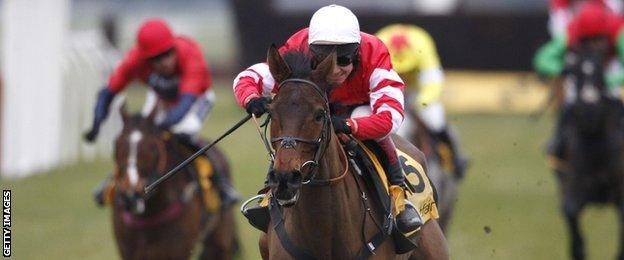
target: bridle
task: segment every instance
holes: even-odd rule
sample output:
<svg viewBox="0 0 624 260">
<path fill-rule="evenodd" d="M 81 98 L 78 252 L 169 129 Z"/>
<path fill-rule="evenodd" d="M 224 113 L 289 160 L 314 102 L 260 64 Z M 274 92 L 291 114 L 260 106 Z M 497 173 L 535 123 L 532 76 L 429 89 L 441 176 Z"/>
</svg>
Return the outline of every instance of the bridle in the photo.
<svg viewBox="0 0 624 260">
<path fill-rule="evenodd" d="M 322 180 L 315 179 L 318 172 L 319 161 L 324 154 L 331 139 L 331 123 L 329 113 L 329 101 L 327 95 L 315 82 L 303 79 L 293 78 L 282 81 L 278 86 L 277 96 L 286 83 L 303 83 L 303 85 L 311 87 L 324 101 L 324 108 L 322 114 L 322 128 L 318 138 L 314 139 L 305 139 L 300 137 L 288 136 L 283 136 L 271 138 L 271 143 L 274 144 L 279 142 L 279 147 L 285 149 L 295 149 L 298 142 L 312 145 L 316 147 L 314 158 L 303 163 L 300 167 L 300 170 L 310 164 L 310 171 L 311 173 L 308 178 L 302 181 L 303 185 L 321 186 L 330 185 L 338 181 L 342 180 L 348 171 L 348 162 L 345 172 L 341 175 L 332 179 Z M 269 151 L 271 160 L 274 160 L 274 156 L 271 151 Z M 346 159 L 346 154 L 342 156 Z M 273 161 L 271 161 L 271 165 L 273 165 Z"/>
<path fill-rule="evenodd" d="M 143 186 L 148 186 L 155 182 L 159 178 L 159 174 L 165 171 L 167 166 L 168 158 L 166 146 L 165 142 L 171 137 L 169 133 L 163 133 L 158 139 L 156 143 L 158 154 L 158 159 L 156 164 L 156 168 L 149 172 L 149 177 L 147 178 L 148 182 Z M 149 199 L 149 196 L 145 197 Z"/>
</svg>

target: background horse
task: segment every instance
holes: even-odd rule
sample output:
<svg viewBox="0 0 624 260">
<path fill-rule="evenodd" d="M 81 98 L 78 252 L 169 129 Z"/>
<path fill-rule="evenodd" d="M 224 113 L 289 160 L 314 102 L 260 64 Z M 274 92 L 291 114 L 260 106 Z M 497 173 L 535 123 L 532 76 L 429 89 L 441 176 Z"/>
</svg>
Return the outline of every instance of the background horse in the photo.
<svg viewBox="0 0 624 260">
<path fill-rule="evenodd" d="M 418 115 L 410 110 L 406 112 L 406 119 L 404 124 L 410 121 L 413 131 L 407 131 L 412 135 L 403 137 L 410 141 L 420 150 L 424 153 L 427 163 L 427 174 L 432 182 L 437 194 L 437 204 L 440 216 L 438 222 L 443 231 L 446 233 L 453 211 L 457 198 L 459 177 L 455 175 L 453 171 L 451 150 L 447 145 L 440 146 L 440 141 L 436 140 Z"/>
<path fill-rule="evenodd" d="M 315 70 L 311 69 L 310 59 L 300 52 L 287 53 L 283 59 L 273 45 L 269 50 L 268 59 L 269 68 L 276 81 L 281 83 L 279 90 L 270 107 L 271 120 L 271 134 L 275 152 L 275 161 L 272 169 L 269 173 L 269 184 L 271 192 L 280 205 L 282 223 L 272 217 L 268 232 L 260 237 L 260 247 L 263 258 L 280 259 L 298 258 L 288 252 L 279 237 L 279 232 L 272 227 L 282 225 L 283 229 L 290 238 L 291 244 L 308 252 L 316 259 L 353 259 L 363 250 L 369 250 L 364 246 L 374 235 L 383 232 L 380 223 L 384 223 L 383 215 L 367 190 L 366 185 L 349 165 L 348 159 L 330 123 L 329 108 L 325 94 L 327 90 L 326 76 L 337 66 L 335 52 L 319 64 Z M 421 228 L 418 241 L 418 248 L 411 253 L 399 257 L 403 258 L 434 259 L 448 259 L 447 245 L 444 236 L 435 219 L 431 219 Z M 388 238 L 379 246 L 371 257 L 377 259 L 392 259 L 397 257 L 392 239 Z M 399 148 L 416 158 L 424 165 L 424 157 L 416 148 L 400 138 L 395 138 L 395 142 Z M 318 165 L 315 170 L 310 170 L 310 165 Z"/>
<path fill-rule="evenodd" d="M 560 124 L 565 142 L 562 156 L 564 161 L 556 170 L 561 190 L 562 208 L 566 218 L 571 237 L 571 251 L 574 259 L 585 259 L 582 237 L 579 228 L 579 216 L 584 206 L 588 203 L 613 203 L 619 208 L 621 222 L 624 215 L 624 207 L 622 199 L 623 171 L 623 150 L 622 105 L 620 100 L 609 97 L 604 80 L 604 67 L 608 59 L 607 49 L 599 41 L 584 42 L 579 48 L 569 53 L 566 59 L 568 64 L 564 80 L 564 86 L 568 101 L 561 113 Z M 620 225 L 620 235 L 624 236 L 624 230 Z M 623 259 L 624 253 L 620 251 L 619 259 Z M 624 249 L 622 242 L 620 242 L 620 250 Z"/>
<path fill-rule="evenodd" d="M 214 213 L 208 213 L 205 208 L 201 196 L 194 167 L 188 167 L 160 187 L 148 198 L 143 197 L 144 188 L 163 173 L 188 157 L 192 153 L 173 137 L 157 129 L 153 122 L 156 109 L 145 119 L 138 114 L 132 117 L 127 116 L 124 105 L 121 110 L 124 126 L 115 143 L 115 158 L 116 162 L 113 215 L 114 232 L 120 254 L 123 259 L 189 259 L 198 241 L 201 241 L 201 259 L 231 259 L 237 246 L 233 214 L 230 208 Z M 208 155 L 215 171 L 221 171 L 229 176 L 229 166 L 224 156 L 213 148 Z"/>
</svg>

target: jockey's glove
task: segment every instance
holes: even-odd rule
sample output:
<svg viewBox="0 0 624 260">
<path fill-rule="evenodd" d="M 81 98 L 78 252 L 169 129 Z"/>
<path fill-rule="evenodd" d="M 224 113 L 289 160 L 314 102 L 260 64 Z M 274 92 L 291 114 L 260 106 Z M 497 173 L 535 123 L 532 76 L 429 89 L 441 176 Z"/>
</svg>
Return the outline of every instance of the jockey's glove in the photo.
<svg viewBox="0 0 624 260">
<path fill-rule="evenodd" d="M 353 132 L 352 131 L 345 118 L 338 116 L 332 116 L 331 119 L 332 124 L 334 128 L 334 131 L 337 133 L 351 134 Z"/>
<path fill-rule="evenodd" d="M 271 100 L 267 97 L 258 97 L 251 99 L 247 104 L 245 108 L 246 108 L 247 113 L 255 115 L 257 117 L 259 117 L 268 111 L 268 107 Z"/>
<path fill-rule="evenodd" d="M 84 137 L 83 135 L 84 140 L 90 143 L 93 143 L 95 140 L 99 132 L 99 127 L 95 128 L 93 128 L 84 134 Z"/>
</svg>

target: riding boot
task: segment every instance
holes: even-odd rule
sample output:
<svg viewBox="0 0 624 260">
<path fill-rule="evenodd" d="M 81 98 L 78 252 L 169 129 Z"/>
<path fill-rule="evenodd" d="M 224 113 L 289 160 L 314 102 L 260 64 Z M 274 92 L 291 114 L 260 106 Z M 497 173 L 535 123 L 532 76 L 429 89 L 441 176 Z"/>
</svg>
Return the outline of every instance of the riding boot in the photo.
<svg viewBox="0 0 624 260">
<path fill-rule="evenodd" d="M 405 188 L 406 190 L 405 182 L 403 181 L 397 183 L 396 180 L 398 175 L 404 176 L 403 172 L 399 164 L 395 163 L 389 167 L 389 177 L 391 185 L 389 191 L 393 206 L 393 213 L 396 219 L 396 224 L 399 231 L 406 234 L 416 230 L 423 224 L 422 219 L 419 213 L 406 199 Z"/>
<path fill-rule="evenodd" d="M 113 190 L 112 175 L 110 174 L 94 189 L 93 193 L 93 197 L 95 202 L 98 207 L 102 208 L 107 205 L 111 204 L 112 190 Z"/>
<path fill-rule="evenodd" d="M 457 179 L 461 179 L 465 176 L 465 172 L 468 164 L 468 160 L 467 158 L 460 148 L 458 140 L 455 134 L 447 127 L 445 127 L 439 132 L 434 134 L 436 139 L 446 144 L 451 150 L 454 173 Z"/>
<path fill-rule="evenodd" d="M 423 224 L 422 219 L 419 214 L 413 206 L 405 207 L 412 204 L 406 201 L 405 190 L 405 176 L 396 152 L 396 147 L 390 136 L 377 141 L 380 146 L 382 151 L 386 154 L 387 164 L 387 177 L 390 184 L 389 191 L 393 206 L 393 213 L 395 217 L 398 230 L 403 233 L 409 233 L 419 228 Z"/>
<path fill-rule="evenodd" d="M 224 174 L 218 171 L 214 171 L 210 178 L 212 182 L 217 187 L 221 201 L 222 208 L 227 208 L 236 203 L 240 200 L 241 196 L 231 184 L 226 176 L 222 176 Z M 206 145 L 200 138 L 193 138 L 188 135 L 176 134 L 177 138 L 186 146 L 193 152 L 199 151 L 202 147 Z M 204 154 L 207 159 L 209 158 Z"/>
</svg>

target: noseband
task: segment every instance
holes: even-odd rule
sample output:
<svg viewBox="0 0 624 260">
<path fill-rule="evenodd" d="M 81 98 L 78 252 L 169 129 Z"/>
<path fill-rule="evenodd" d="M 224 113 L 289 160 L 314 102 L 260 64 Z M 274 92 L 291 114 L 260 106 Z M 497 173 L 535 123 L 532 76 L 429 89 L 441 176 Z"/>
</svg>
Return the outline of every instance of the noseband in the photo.
<svg viewBox="0 0 624 260">
<path fill-rule="evenodd" d="M 287 83 L 303 83 L 303 85 L 311 87 L 322 98 L 324 102 L 323 118 L 322 120 L 323 126 L 318 138 L 313 140 L 290 136 L 286 136 L 276 137 L 271 139 L 272 144 L 279 142 L 279 147 L 286 149 L 295 149 L 298 142 L 316 146 L 314 158 L 315 159 L 304 162 L 300 167 L 300 169 L 310 164 L 311 166 L 310 170 L 312 173 L 308 178 L 303 180 L 301 184 L 320 186 L 329 184 L 334 179 L 326 180 L 315 180 L 316 175 L 319 162 L 325 151 L 329 142 L 330 142 L 331 134 L 329 111 L 329 101 L 326 93 L 322 91 L 317 84 L 309 80 L 292 78 L 285 80 L 278 85 L 278 94 L 285 85 Z"/>
</svg>

